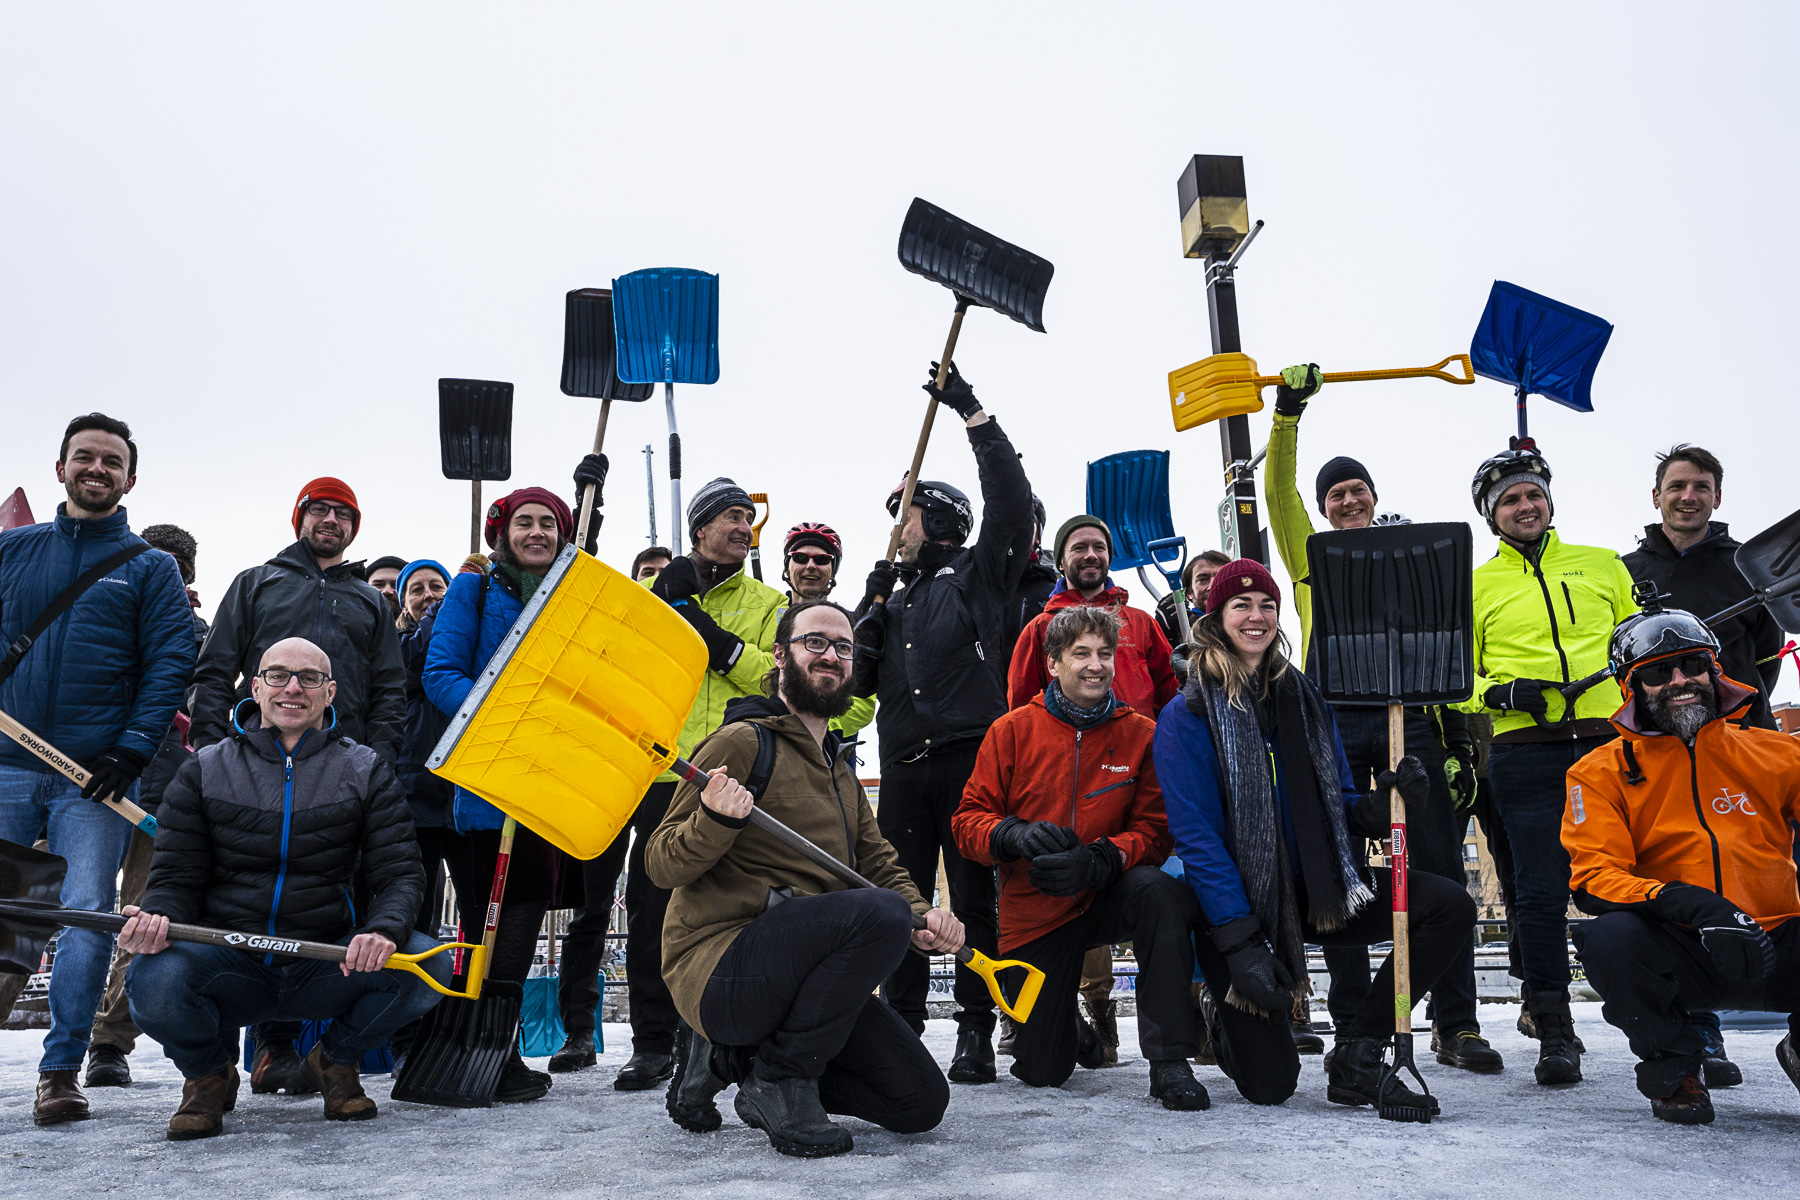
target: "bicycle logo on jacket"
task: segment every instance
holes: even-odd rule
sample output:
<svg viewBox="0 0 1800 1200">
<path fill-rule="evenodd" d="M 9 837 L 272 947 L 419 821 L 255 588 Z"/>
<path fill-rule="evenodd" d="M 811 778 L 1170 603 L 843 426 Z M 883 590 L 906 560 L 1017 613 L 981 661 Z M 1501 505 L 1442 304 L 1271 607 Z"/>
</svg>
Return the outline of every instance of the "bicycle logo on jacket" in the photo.
<svg viewBox="0 0 1800 1200">
<path fill-rule="evenodd" d="M 1714 811 L 1722 815 L 1728 815 L 1735 810 L 1751 816 L 1758 815 L 1755 809 L 1751 807 L 1750 799 L 1746 793 L 1731 794 L 1728 788 L 1722 786 L 1720 795 L 1713 798 L 1710 803 Z"/>
</svg>

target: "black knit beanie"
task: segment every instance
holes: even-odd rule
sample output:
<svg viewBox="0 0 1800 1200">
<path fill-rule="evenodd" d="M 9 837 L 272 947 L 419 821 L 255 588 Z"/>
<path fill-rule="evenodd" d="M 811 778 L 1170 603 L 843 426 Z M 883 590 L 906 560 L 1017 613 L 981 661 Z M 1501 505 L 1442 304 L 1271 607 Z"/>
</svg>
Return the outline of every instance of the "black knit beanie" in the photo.
<svg viewBox="0 0 1800 1200">
<path fill-rule="evenodd" d="M 1359 479 L 1365 482 L 1378 501 L 1378 494 L 1369 472 L 1358 460 L 1345 456 L 1339 456 L 1330 460 L 1321 468 L 1316 481 L 1316 500 L 1320 512 L 1324 513 L 1326 496 L 1332 487 L 1347 480 Z"/>
</svg>

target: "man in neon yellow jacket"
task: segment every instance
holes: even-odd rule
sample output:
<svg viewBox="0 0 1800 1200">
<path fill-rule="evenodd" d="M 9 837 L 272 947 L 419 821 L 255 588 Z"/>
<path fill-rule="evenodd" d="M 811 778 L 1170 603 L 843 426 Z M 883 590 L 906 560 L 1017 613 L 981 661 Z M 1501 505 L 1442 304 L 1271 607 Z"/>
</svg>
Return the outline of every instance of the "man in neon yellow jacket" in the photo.
<svg viewBox="0 0 1800 1200">
<path fill-rule="evenodd" d="M 1464 711 L 1492 713 L 1494 732 L 1488 767 L 1493 807 L 1510 847 L 1515 882 L 1514 915 L 1525 982 L 1525 1001 L 1541 1044 L 1535 1079 L 1545 1086 L 1580 1081 L 1580 1055 L 1569 1010 L 1566 932 L 1570 866 L 1561 838 L 1567 771 L 1617 734 L 1609 721 L 1618 699 L 1610 688 L 1591 688 L 1567 709 L 1557 687 L 1605 668 L 1613 627 L 1638 610 L 1631 596 L 1633 580 L 1617 553 L 1608 549 L 1564 544 L 1552 528 L 1551 470 L 1530 442 L 1484 461 L 1472 482 L 1472 500 L 1500 540 L 1497 554 L 1473 574 L 1475 689 Z"/>
<path fill-rule="evenodd" d="M 1465 714 L 1414 706 L 1406 711 L 1404 751 L 1420 758 L 1431 779 L 1430 803 L 1409 815 L 1415 868 L 1460 883 L 1466 877 L 1461 848 L 1468 816 L 1457 805 L 1473 800 L 1475 753 Z M 1302 629 L 1302 660 L 1310 668 L 1311 610 L 1306 545 L 1315 528 L 1296 483 L 1298 426 L 1308 401 L 1321 386 L 1316 363 L 1284 369 L 1268 446 L 1265 494 L 1275 546 L 1291 578 Z M 1431 998 L 1432 1044 L 1440 1063 L 1479 1073 L 1502 1071 L 1505 1062 L 1482 1035 L 1474 973 L 1474 929 L 1468 941 L 1433 988 Z M 1333 530 L 1366 528 L 1376 520 L 1378 498 L 1370 471 L 1354 457 L 1330 458 L 1315 478 L 1317 509 Z M 1347 706 L 1333 710 L 1345 753 L 1359 786 L 1367 787 L 1390 762 L 1386 712 L 1379 707 Z M 1365 950 L 1330 946 L 1323 952 L 1330 977 L 1328 1004 L 1336 1029 L 1346 1028 L 1370 987 L 1369 959 Z"/>
</svg>

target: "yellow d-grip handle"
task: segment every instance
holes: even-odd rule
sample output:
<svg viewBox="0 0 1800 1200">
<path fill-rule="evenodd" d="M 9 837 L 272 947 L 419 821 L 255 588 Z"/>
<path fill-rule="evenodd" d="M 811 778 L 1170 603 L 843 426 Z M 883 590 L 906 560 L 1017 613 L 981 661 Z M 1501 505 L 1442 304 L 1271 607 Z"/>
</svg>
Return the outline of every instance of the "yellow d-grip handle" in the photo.
<svg viewBox="0 0 1800 1200">
<path fill-rule="evenodd" d="M 768 522 L 770 515 L 768 497 L 766 493 L 749 493 L 753 505 L 762 505 L 765 509 L 760 520 L 754 522 L 752 526 L 752 546 L 760 549 L 760 536 L 762 528 Z"/>
<path fill-rule="evenodd" d="M 994 1001 L 1008 1017 L 1021 1023 L 1027 1021 L 1045 982 L 1045 972 L 1031 964 L 1017 960 L 992 960 L 973 948 L 966 947 L 957 956 L 958 960 L 984 980 Z M 1015 1001 L 1008 1003 L 997 978 L 998 972 L 1017 967 L 1026 971 L 1026 978 Z"/>
<path fill-rule="evenodd" d="M 455 942 L 443 944 L 427 951 L 415 954 L 393 953 L 384 964 L 384 968 L 405 971 L 416 975 L 435 991 L 445 996 L 475 1000 L 479 998 L 485 974 L 486 948 L 480 944 Z M 419 965 L 424 960 L 447 951 L 462 949 L 470 951 L 466 973 L 467 989 L 462 991 L 454 990 L 441 984 L 427 971 Z"/>
</svg>

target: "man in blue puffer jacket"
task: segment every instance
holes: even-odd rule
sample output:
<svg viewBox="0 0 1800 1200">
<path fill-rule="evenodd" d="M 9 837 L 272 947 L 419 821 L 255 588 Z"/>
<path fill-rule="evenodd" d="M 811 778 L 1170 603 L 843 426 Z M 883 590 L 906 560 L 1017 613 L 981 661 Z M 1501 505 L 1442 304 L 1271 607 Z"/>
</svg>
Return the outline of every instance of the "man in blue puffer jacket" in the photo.
<svg viewBox="0 0 1800 1200">
<path fill-rule="evenodd" d="M 133 826 L 89 797 L 136 794 L 135 781 L 155 753 L 180 703 L 196 660 L 190 605 L 174 559 L 133 535 L 120 500 L 134 485 L 138 452 L 127 424 L 94 412 L 71 421 L 63 438 L 56 474 L 68 493 L 54 521 L 0 533 L 0 641 L 12 646 L 59 594 L 84 574 L 130 546 L 145 547 L 141 553 L 104 573 L 26 649 L 12 674 L 0 682 L 0 709 L 85 766 L 94 776 L 82 790 L 11 740 L 0 739 L 0 838 L 28 845 L 41 836 L 69 863 L 60 898 L 67 907 L 111 912 L 117 875 Z M 59 935 L 50 991 L 51 1029 L 45 1040 L 34 1117 L 40 1126 L 87 1118 L 91 1111 L 77 1081 L 108 972 L 113 938 L 104 932 L 69 929 Z"/>
</svg>

